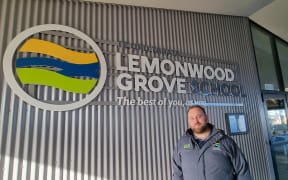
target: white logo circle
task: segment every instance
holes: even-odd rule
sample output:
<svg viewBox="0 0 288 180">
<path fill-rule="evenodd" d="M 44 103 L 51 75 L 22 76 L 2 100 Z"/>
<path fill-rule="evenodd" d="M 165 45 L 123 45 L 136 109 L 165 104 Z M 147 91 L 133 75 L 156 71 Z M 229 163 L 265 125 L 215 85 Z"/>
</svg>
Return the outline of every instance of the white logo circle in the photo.
<svg viewBox="0 0 288 180">
<path fill-rule="evenodd" d="M 18 96 L 28 103 L 36 107 L 43 109 L 54 111 L 66 111 L 71 110 L 82 107 L 87 104 L 95 98 L 100 92 L 104 86 L 107 74 L 107 67 L 106 62 L 104 56 L 102 52 L 96 43 L 89 37 L 85 34 L 80 31 L 70 27 L 62 25 L 52 24 L 47 24 L 43 25 L 35 26 L 24 31 L 19 34 L 11 41 L 6 50 L 4 54 L 3 61 L 3 70 L 5 78 L 7 82 L 14 92 Z M 14 60 L 15 54 L 17 50 L 26 39 L 37 33 L 43 32 L 46 31 L 60 31 L 70 33 L 78 37 L 86 42 L 93 50 L 96 54 L 101 68 L 100 75 L 96 85 L 93 90 L 82 99 L 74 102 L 62 104 L 53 104 L 41 101 L 33 97 L 23 90 L 20 86 L 15 77 L 14 64 Z"/>
</svg>

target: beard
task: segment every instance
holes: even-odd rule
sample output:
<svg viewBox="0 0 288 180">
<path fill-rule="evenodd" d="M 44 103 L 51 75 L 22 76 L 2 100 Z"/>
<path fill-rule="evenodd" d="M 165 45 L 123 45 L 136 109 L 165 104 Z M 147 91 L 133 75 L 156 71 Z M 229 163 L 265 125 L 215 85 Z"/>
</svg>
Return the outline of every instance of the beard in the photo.
<svg viewBox="0 0 288 180">
<path fill-rule="evenodd" d="M 203 133 L 208 129 L 208 125 L 206 124 L 199 124 L 201 123 L 197 124 L 193 127 L 191 127 L 192 131 L 197 134 L 199 134 Z"/>
</svg>

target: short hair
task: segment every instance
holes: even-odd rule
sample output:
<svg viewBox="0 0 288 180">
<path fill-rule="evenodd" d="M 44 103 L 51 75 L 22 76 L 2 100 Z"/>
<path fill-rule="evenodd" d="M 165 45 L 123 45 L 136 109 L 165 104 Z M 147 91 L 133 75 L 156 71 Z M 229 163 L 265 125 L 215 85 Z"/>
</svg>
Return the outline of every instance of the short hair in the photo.
<svg viewBox="0 0 288 180">
<path fill-rule="evenodd" d="M 187 112 L 188 113 L 191 109 L 196 108 L 197 108 L 201 109 L 204 114 L 206 115 L 206 113 L 205 108 L 199 105 L 191 105 L 193 106 L 189 106 Z"/>
</svg>

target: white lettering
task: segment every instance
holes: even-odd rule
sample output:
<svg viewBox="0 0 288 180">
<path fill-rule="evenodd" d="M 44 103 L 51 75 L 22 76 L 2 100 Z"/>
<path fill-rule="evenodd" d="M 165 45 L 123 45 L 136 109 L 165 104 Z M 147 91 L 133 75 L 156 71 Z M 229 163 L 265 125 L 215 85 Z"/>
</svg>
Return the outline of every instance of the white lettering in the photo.
<svg viewBox="0 0 288 180">
<path fill-rule="evenodd" d="M 116 63 L 116 69 L 119 70 L 126 71 L 129 69 L 126 67 L 121 65 L 122 58 L 121 57 L 121 53 L 118 53 L 117 51 L 115 59 Z"/>
<path fill-rule="evenodd" d="M 215 75 L 216 79 L 220 80 L 221 81 L 225 79 L 225 73 L 223 69 L 218 67 L 215 69 Z"/>
<path fill-rule="evenodd" d="M 136 72 L 140 72 L 139 63 L 139 59 L 141 58 L 137 55 L 133 55 L 129 54 L 128 57 L 129 67 L 129 71 Z"/>
<path fill-rule="evenodd" d="M 234 74 L 232 70 L 227 68 L 225 68 L 226 80 L 227 81 L 233 81 L 234 79 Z"/>
<path fill-rule="evenodd" d="M 170 85 L 166 77 L 162 77 L 164 83 L 166 88 L 169 93 L 173 92 L 174 87 L 176 82 L 176 78 L 174 78 L 172 79 Z"/>
<path fill-rule="evenodd" d="M 166 60 L 162 60 L 160 66 L 161 64 L 161 71 L 166 75 L 172 75 L 175 71 L 175 67 L 173 63 L 169 60 L 165 59 Z M 168 66 L 170 67 L 167 67 Z"/>
<path fill-rule="evenodd" d="M 139 91 L 140 90 L 140 86 L 144 91 L 148 92 L 149 91 L 146 86 L 147 80 L 145 76 L 143 75 L 136 74 L 135 77 L 135 91 Z"/>
<path fill-rule="evenodd" d="M 184 62 L 183 66 L 180 62 L 176 61 L 175 60 L 176 72 L 176 76 L 180 76 L 180 70 L 184 76 L 187 77 L 188 77 L 188 72 L 187 63 Z"/>
<path fill-rule="evenodd" d="M 117 85 L 120 89 L 128 91 L 133 89 L 136 91 L 142 90 L 148 92 L 150 91 L 155 92 L 159 92 L 166 88 L 169 93 L 177 90 L 178 93 L 186 93 L 186 78 L 181 78 L 171 77 L 171 75 L 182 77 L 189 77 L 196 78 L 200 79 L 205 77 L 206 79 L 210 80 L 214 79 L 220 81 L 234 81 L 234 73 L 231 69 L 227 68 L 216 67 L 215 69 L 209 65 L 205 66 L 200 64 L 193 64 L 184 62 L 174 61 L 168 60 L 170 59 L 159 60 L 159 58 L 153 58 L 149 61 L 148 57 L 144 56 L 128 54 L 126 59 L 122 57 L 121 53 L 116 52 L 115 59 L 116 70 L 123 71 L 137 72 L 134 74 L 122 73 L 117 76 L 116 81 Z M 147 76 L 148 72 L 150 74 L 157 74 L 157 76 Z M 143 74 L 139 74 L 139 72 L 143 72 Z M 133 100 L 130 104 L 134 104 Z M 169 81 L 167 76 L 170 76 Z M 120 102 L 124 100 L 119 99 Z"/>
<path fill-rule="evenodd" d="M 204 71 L 204 76 L 208 79 L 213 79 L 215 77 L 215 73 L 212 67 L 210 66 L 205 66 Z M 209 70 L 210 72 L 211 73 L 208 72 Z"/>
<path fill-rule="evenodd" d="M 163 88 L 163 82 L 160 77 L 156 76 L 151 76 L 153 77 L 150 77 L 148 81 L 148 85 L 149 89 L 153 91 L 154 92 L 160 92 Z M 153 81 L 156 81 L 158 85 L 158 87 L 155 86 L 156 83 L 153 83 Z"/>
<path fill-rule="evenodd" d="M 121 74 L 117 77 L 116 81 L 117 85 L 120 89 L 125 90 L 127 91 L 132 89 L 132 84 L 131 80 L 132 76 L 130 74 L 124 73 L 122 74 Z M 126 85 L 122 84 L 122 80 L 125 80 L 126 79 L 125 84 Z"/>
<path fill-rule="evenodd" d="M 203 65 L 200 65 L 200 69 L 198 65 L 199 64 L 194 64 L 192 68 L 192 64 L 189 63 L 188 66 L 190 74 L 191 77 L 195 78 L 195 77 L 199 78 L 203 78 Z"/>
<path fill-rule="evenodd" d="M 180 93 L 186 93 L 185 84 L 185 79 L 177 79 L 177 92 Z"/>
<path fill-rule="evenodd" d="M 141 70 L 142 72 L 146 72 L 146 68 L 147 69 L 149 73 L 153 73 L 160 74 L 159 61 L 159 59 L 157 58 L 153 58 L 151 64 L 150 63 L 147 57 L 145 56 L 141 56 Z"/>
</svg>

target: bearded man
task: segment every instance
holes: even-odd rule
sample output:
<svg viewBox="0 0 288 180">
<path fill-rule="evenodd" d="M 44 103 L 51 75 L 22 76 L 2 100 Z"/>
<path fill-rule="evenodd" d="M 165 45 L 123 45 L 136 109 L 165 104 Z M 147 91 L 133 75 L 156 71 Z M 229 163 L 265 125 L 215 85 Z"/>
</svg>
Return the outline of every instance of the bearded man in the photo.
<svg viewBox="0 0 288 180">
<path fill-rule="evenodd" d="M 173 154 L 173 180 L 252 180 L 247 162 L 242 152 L 233 139 L 228 136 L 221 130 L 216 129 L 213 125 L 208 122 L 208 117 L 204 108 L 198 105 L 193 105 L 188 108 L 188 122 L 189 128 L 178 142 Z"/>
</svg>

